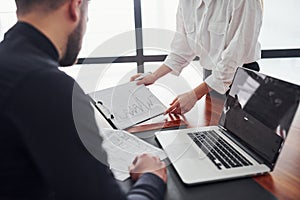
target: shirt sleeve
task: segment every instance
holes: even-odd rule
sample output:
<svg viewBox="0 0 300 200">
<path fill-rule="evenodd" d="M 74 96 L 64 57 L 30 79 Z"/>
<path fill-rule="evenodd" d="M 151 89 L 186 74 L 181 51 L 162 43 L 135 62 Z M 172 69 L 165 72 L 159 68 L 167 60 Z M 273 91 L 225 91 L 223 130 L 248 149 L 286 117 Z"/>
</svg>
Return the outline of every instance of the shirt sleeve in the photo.
<svg viewBox="0 0 300 200">
<path fill-rule="evenodd" d="M 158 177 L 151 177 L 145 174 L 132 188 L 128 196 L 120 189 L 107 165 L 107 155 L 102 146 L 102 139 L 95 121 L 93 108 L 82 90 L 73 79 L 61 72 L 51 72 L 47 71 L 34 74 L 24 80 L 18 89 L 11 101 L 10 114 L 11 119 L 21 132 L 26 149 L 38 171 L 45 182 L 53 192 L 55 199 L 96 199 L 112 199 L 116 200 L 127 199 L 161 199 L 164 192 L 164 187 L 160 187 L 165 183 L 159 183 Z"/>
<path fill-rule="evenodd" d="M 164 63 L 167 66 L 171 69 L 173 74 L 178 75 L 181 73 L 182 69 L 188 65 L 195 57 L 196 56 L 192 49 L 191 49 L 189 45 L 189 41 L 193 43 L 192 39 L 188 39 L 187 32 L 184 26 L 184 22 L 183 17 L 182 10 L 179 2 L 179 4 L 176 17 L 176 32 L 172 41 L 171 46 L 171 52 L 167 57 Z M 191 30 L 189 31 L 195 31 L 194 27 L 194 24 L 191 25 Z"/>
<path fill-rule="evenodd" d="M 221 57 L 215 68 L 212 72 L 212 75 L 208 77 L 205 81 L 209 87 L 222 94 L 224 94 L 229 88 L 232 82 L 234 74 L 238 66 L 248 63 L 253 62 L 260 59 L 260 45 L 258 41 L 260 30 L 262 23 L 262 9 L 261 4 L 259 0 L 251 1 L 244 0 L 242 1 L 238 0 L 235 9 L 233 9 L 231 21 L 228 28 L 226 42 L 226 47 L 222 53 L 221 52 Z"/>
</svg>

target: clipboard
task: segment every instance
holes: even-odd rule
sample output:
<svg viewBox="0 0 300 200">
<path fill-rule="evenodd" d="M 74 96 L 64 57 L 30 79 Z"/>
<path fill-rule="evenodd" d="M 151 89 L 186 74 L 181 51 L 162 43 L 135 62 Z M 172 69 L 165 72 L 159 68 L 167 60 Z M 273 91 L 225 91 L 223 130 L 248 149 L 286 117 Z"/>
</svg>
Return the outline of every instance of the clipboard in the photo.
<svg viewBox="0 0 300 200">
<path fill-rule="evenodd" d="M 92 102 L 96 108 L 114 129 L 125 129 L 146 121 L 153 118 L 158 116 L 164 113 L 167 108 L 145 85 L 136 85 L 136 82 L 130 82 L 113 87 L 93 92 L 88 94 Z"/>
</svg>

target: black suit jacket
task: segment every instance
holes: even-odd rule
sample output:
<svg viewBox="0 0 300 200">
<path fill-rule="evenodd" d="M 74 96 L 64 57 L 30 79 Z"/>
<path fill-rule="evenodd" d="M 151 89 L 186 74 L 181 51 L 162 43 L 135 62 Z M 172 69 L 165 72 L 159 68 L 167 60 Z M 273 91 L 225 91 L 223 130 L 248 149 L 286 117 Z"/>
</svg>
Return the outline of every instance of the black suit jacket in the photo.
<svg viewBox="0 0 300 200">
<path fill-rule="evenodd" d="M 73 79 L 58 69 L 58 52 L 50 41 L 41 33 L 29 24 L 18 22 L 13 28 L 6 33 L 5 38 L 0 45 L 0 168 L 0 199 L 115 199 L 163 199 L 165 185 L 161 179 L 150 173 L 144 174 L 135 184 L 128 194 L 123 193 L 116 182 L 106 164 L 107 160 L 105 151 L 101 148 L 102 140 L 95 122 L 93 110 L 87 98 L 82 90 Z M 89 153 L 93 151 L 94 157 Z M 82 143 L 86 143 L 87 149 Z M 82 135 L 85 139 L 81 140 Z"/>
</svg>

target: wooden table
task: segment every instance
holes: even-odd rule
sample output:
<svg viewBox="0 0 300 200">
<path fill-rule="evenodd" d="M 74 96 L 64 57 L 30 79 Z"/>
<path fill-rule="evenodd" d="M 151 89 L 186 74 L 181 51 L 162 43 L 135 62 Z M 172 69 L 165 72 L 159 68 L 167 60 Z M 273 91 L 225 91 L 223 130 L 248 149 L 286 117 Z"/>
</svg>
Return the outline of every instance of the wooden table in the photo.
<svg viewBox="0 0 300 200">
<path fill-rule="evenodd" d="M 289 199 L 293 200 L 300 199 L 300 169 L 297 168 L 300 166 L 300 112 L 299 110 L 296 114 L 294 121 L 291 127 L 285 144 L 281 154 L 275 167 L 274 171 L 267 175 L 257 177 L 253 178 L 255 181 L 279 199 L 287 200 Z M 185 115 L 186 120 L 189 124 L 190 127 L 203 126 L 217 125 L 219 118 L 221 114 L 225 98 L 220 96 L 207 96 L 206 98 L 202 98 L 197 104 L 190 112 Z M 176 173 L 172 172 L 171 175 L 175 177 L 173 177 L 169 177 L 173 179 L 171 187 L 175 186 L 173 182 L 175 179 L 176 184 L 182 187 L 178 177 L 176 177 Z M 131 186 L 130 180 L 124 183 L 120 183 L 121 186 L 126 192 Z M 103 121 L 100 125 L 102 127 L 109 127 L 108 123 Z M 186 193 L 191 193 L 191 189 L 187 189 Z M 155 143 L 153 139 L 152 143 Z M 173 172 L 174 170 L 171 168 Z"/>
<path fill-rule="evenodd" d="M 262 186 L 269 191 L 275 196 L 280 199 L 292 199 L 290 200 L 300 199 L 300 110 L 299 108 L 292 125 L 290 129 L 285 143 L 282 151 L 276 164 L 274 171 L 267 175 L 256 177 L 253 179 Z M 207 97 L 199 102 L 198 109 L 202 117 L 198 122 L 197 126 L 217 125 L 223 106 L 224 98 L 207 96 Z M 187 117 L 188 122 L 190 117 Z M 195 124 L 191 125 L 195 127 Z"/>
</svg>

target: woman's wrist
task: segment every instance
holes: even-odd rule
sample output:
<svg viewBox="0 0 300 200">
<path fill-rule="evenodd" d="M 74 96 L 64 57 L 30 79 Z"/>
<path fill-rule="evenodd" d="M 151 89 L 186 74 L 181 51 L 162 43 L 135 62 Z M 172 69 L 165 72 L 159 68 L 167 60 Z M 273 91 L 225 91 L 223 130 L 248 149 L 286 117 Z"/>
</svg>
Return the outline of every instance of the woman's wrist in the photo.
<svg viewBox="0 0 300 200">
<path fill-rule="evenodd" d="M 160 66 L 157 70 L 152 73 L 152 75 L 155 80 L 155 81 L 159 79 L 161 77 L 172 71 L 173 70 L 164 64 Z"/>
<path fill-rule="evenodd" d="M 212 89 L 204 82 L 202 83 L 192 91 L 195 93 L 197 100 L 201 99 L 204 95 L 208 94 Z"/>
</svg>

